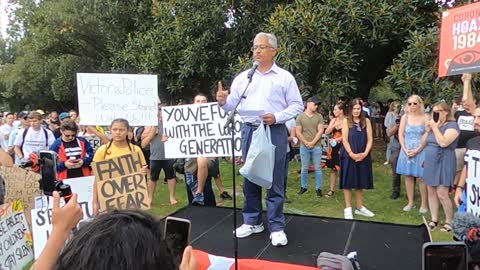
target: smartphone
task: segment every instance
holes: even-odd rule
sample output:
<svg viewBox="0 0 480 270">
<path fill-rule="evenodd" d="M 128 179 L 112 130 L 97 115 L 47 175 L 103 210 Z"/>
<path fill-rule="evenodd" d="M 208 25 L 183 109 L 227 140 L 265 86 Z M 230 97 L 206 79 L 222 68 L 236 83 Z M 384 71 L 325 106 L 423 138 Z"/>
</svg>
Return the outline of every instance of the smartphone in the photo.
<svg viewBox="0 0 480 270">
<path fill-rule="evenodd" d="M 433 120 L 434 122 L 438 122 L 439 120 L 439 112 L 433 112 Z"/>
<path fill-rule="evenodd" d="M 467 270 L 467 256 L 468 258 L 467 246 L 462 242 L 428 242 L 423 245 L 423 270 Z"/>
<path fill-rule="evenodd" d="M 55 189 L 55 184 L 57 169 L 56 171 L 57 161 L 57 156 L 56 152 L 44 150 L 45 151 L 40 151 L 39 155 L 40 163 L 41 176 L 40 187 L 43 191 L 44 194 L 48 196 L 52 196 Z"/>
<path fill-rule="evenodd" d="M 191 222 L 186 219 L 174 217 L 166 217 L 165 224 L 164 235 L 167 245 L 170 249 L 174 256 L 180 261 L 183 255 L 183 250 L 188 246 L 189 242 L 191 227 Z"/>
</svg>

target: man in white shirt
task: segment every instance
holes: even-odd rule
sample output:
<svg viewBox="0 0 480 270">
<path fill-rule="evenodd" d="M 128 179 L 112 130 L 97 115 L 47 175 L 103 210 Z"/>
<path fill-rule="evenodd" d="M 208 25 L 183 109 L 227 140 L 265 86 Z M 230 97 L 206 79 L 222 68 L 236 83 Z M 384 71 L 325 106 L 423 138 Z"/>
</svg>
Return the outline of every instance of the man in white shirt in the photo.
<svg viewBox="0 0 480 270">
<path fill-rule="evenodd" d="M 13 123 L 15 119 L 14 116 L 14 114 L 10 112 L 9 112 L 5 114 L 5 125 L 4 123 L 1 127 L 0 125 L 0 136 L 2 136 L 3 141 L 2 139 L 1 147 L 4 151 L 8 151 L 8 142 L 10 134 L 13 129 Z"/>
<path fill-rule="evenodd" d="M 52 145 L 55 140 L 53 133 L 48 128 L 41 127 L 42 115 L 35 111 L 31 111 L 28 116 L 31 126 L 28 128 L 20 130 L 14 143 L 15 147 L 15 153 L 20 160 L 24 159 L 28 159 L 30 154 L 42 150 L 48 150 L 49 146 Z"/>
<path fill-rule="evenodd" d="M 234 80 L 231 86 L 231 95 L 224 91 L 220 81 L 216 97 L 219 104 L 225 111 L 231 111 L 235 109 L 235 105 L 240 102 L 242 110 L 240 114 L 244 123 L 241 133 L 242 156 L 245 161 L 250 145 L 253 131 L 264 126 L 259 124 L 261 119 L 265 125 L 270 125 L 272 142 L 275 146 L 275 160 L 272 186 L 267 192 L 266 200 L 268 227 L 271 233 L 270 237 L 273 246 L 285 246 L 288 242 L 284 229 L 285 225 L 285 217 L 283 213 L 284 196 L 285 166 L 288 133 L 285 123 L 303 111 L 303 102 L 296 82 L 292 74 L 276 65 L 273 60 L 277 50 L 277 39 L 273 34 L 265 33 L 258 33 L 255 38 L 252 49 L 254 60 L 258 63 L 258 67 L 251 77 L 251 83 L 246 91 L 244 91 L 250 80 L 248 75 L 251 71 L 247 70 L 239 74 Z M 243 190 L 244 194 L 243 218 L 244 224 L 237 228 L 235 233 L 238 238 L 247 237 L 254 233 L 261 233 L 264 229 L 262 218 L 262 188 L 244 178 Z M 264 111 L 263 115 L 253 116 L 242 112 Z"/>
</svg>

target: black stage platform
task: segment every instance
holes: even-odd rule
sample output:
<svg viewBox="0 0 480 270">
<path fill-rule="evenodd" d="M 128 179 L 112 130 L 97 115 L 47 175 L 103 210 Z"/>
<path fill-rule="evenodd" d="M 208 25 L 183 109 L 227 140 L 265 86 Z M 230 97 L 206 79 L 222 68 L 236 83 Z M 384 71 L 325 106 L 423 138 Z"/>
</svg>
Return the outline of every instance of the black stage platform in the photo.
<svg viewBox="0 0 480 270">
<path fill-rule="evenodd" d="M 421 269 L 422 243 L 429 241 L 428 231 L 425 225 L 414 226 L 353 220 L 349 221 L 341 219 L 289 214 L 286 217 L 286 232 L 289 242 L 286 247 L 279 248 L 271 246 L 267 229 L 263 232 L 244 239 L 239 239 L 239 258 L 250 258 L 312 266 L 316 266 L 316 259 L 320 252 L 324 251 L 339 254 L 347 254 L 352 251 L 357 251 L 360 264 L 362 270 L 396 270 L 410 270 Z M 190 206 L 175 212 L 172 216 L 190 219 L 192 223 L 191 243 L 194 248 L 202 250 L 213 255 L 233 257 L 233 212 L 231 208 L 224 208 L 196 207 Z M 241 210 L 239 209 L 237 221 L 242 222 Z"/>
</svg>

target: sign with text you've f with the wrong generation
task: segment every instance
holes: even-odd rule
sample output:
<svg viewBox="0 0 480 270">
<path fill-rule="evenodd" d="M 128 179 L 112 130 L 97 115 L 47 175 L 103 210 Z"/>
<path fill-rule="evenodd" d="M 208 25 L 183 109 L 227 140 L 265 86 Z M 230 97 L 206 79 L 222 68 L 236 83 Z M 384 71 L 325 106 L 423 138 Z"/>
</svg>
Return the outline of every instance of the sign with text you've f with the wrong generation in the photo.
<svg viewBox="0 0 480 270">
<path fill-rule="evenodd" d="M 157 75 L 113 74 L 89 73 L 77 73 L 78 98 L 79 110 L 81 124 L 88 125 L 110 125 L 112 121 L 117 118 L 123 118 L 129 121 L 131 126 L 154 126 L 158 125 L 157 113 L 158 111 L 158 92 Z"/>
<path fill-rule="evenodd" d="M 442 18 L 440 36 L 440 47 L 438 69 L 438 77 L 442 77 L 447 76 L 480 71 L 480 2 L 462 6 L 461 7 L 447 10 L 442 13 Z"/>
<path fill-rule="evenodd" d="M 170 158 L 211 157 L 228 157 L 232 155 L 231 130 L 225 126 L 229 114 L 219 107 L 217 103 L 200 104 L 162 107 L 162 117 L 164 132 L 168 138 L 165 144 L 165 157 Z M 241 156 L 241 121 L 239 116 L 236 116 L 234 122 L 234 130 L 235 132 L 234 145 L 235 156 Z"/>
</svg>

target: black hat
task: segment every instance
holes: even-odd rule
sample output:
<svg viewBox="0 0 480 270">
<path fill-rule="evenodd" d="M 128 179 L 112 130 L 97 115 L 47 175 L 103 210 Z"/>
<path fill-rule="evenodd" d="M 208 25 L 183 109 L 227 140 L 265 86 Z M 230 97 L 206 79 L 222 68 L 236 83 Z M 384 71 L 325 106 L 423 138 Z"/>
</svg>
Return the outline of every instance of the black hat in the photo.
<svg viewBox="0 0 480 270">
<path fill-rule="evenodd" d="M 24 118 L 28 117 L 29 112 L 27 111 L 22 111 L 18 113 L 18 118 Z"/>
<path fill-rule="evenodd" d="M 320 100 L 315 96 L 313 96 L 307 99 L 307 103 L 310 102 L 314 102 L 312 103 L 319 104 L 320 102 Z"/>
</svg>

